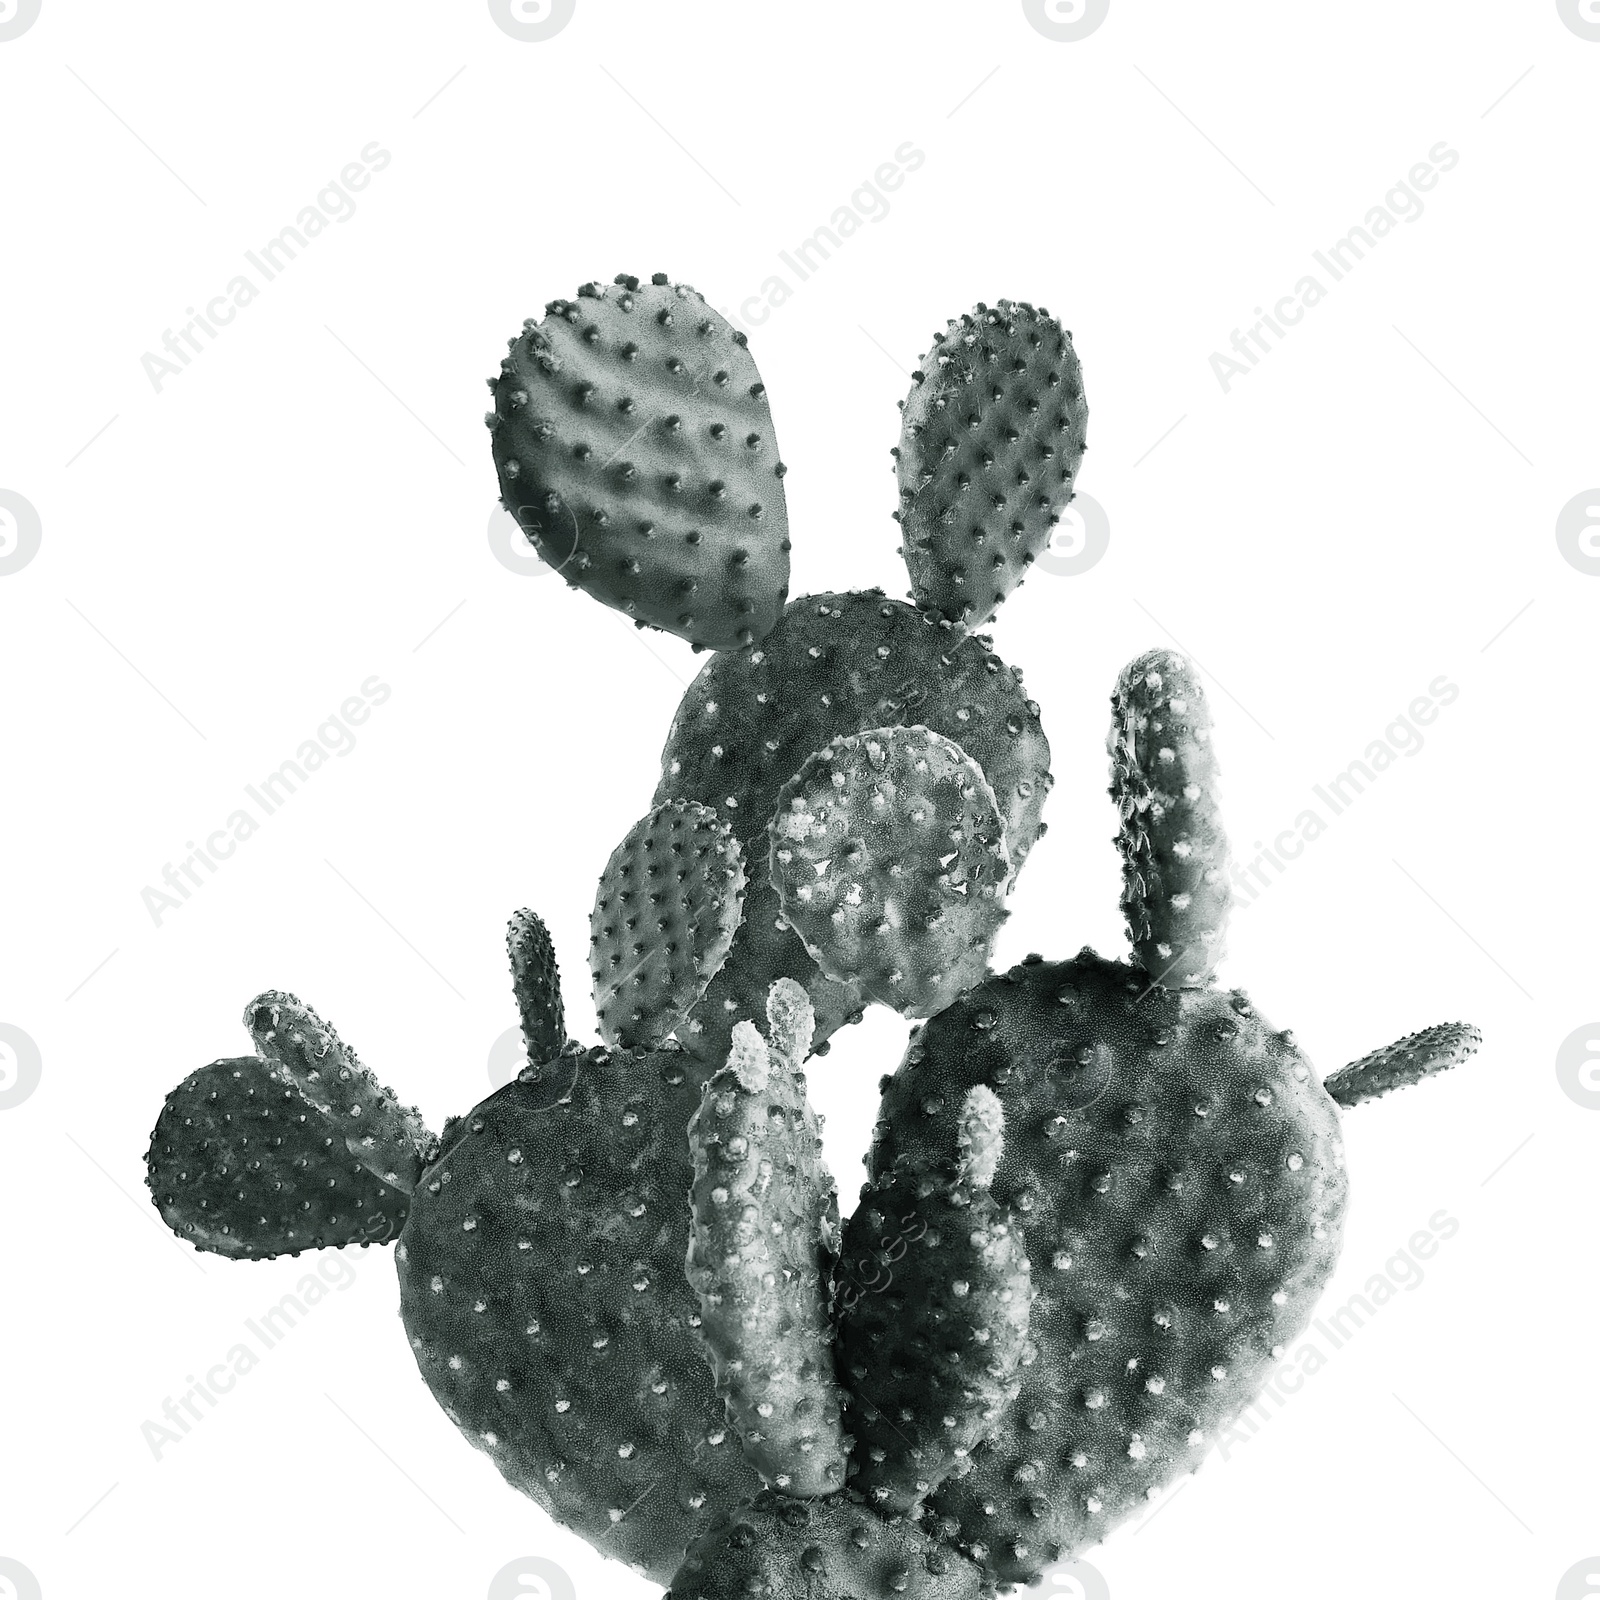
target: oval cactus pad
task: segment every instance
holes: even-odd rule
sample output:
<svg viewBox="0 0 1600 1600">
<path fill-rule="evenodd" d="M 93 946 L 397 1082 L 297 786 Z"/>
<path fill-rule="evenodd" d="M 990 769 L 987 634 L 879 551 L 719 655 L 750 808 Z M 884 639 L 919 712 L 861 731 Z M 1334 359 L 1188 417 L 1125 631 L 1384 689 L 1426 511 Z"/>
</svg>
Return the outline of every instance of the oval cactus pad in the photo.
<svg viewBox="0 0 1600 1600">
<path fill-rule="evenodd" d="M 1002 903 L 1012 870 L 995 794 L 978 765 L 954 742 L 921 726 L 880 728 L 836 740 L 812 756 L 783 790 L 770 829 L 770 874 L 785 916 L 825 974 L 859 984 L 867 995 L 910 1016 L 930 1016 L 983 976 L 994 935 L 1006 914 Z"/>
<path fill-rule="evenodd" d="M 626 275 L 611 286 L 585 285 L 576 299 L 551 301 L 543 322 L 527 321 L 491 384 L 495 402 L 487 420 L 504 502 L 543 558 L 572 584 L 639 621 L 715 650 L 752 644 L 774 625 L 787 597 L 790 545 L 780 462 L 764 385 L 740 334 L 691 289 L 658 274 L 647 284 Z"/>
<path fill-rule="evenodd" d="M 896 453 L 904 556 L 918 606 L 929 606 L 952 621 L 976 628 L 987 621 L 1049 543 L 1052 530 L 1072 496 L 1074 480 L 1086 446 L 1087 404 L 1071 336 L 1042 308 L 1002 300 L 993 308 L 981 304 L 936 335 L 904 406 L 901 441 Z"/>
<path fill-rule="evenodd" d="M 611 856 L 601 878 L 591 919 L 591 969 L 601 1036 L 614 1047 L 656 1047 L 688 1013 L 725 960 L 742 915 L 745 875 L 741 849 L 730 828 L 705 806 L 677 800 L 658 807 L 634 826 Z"/>
</svg>

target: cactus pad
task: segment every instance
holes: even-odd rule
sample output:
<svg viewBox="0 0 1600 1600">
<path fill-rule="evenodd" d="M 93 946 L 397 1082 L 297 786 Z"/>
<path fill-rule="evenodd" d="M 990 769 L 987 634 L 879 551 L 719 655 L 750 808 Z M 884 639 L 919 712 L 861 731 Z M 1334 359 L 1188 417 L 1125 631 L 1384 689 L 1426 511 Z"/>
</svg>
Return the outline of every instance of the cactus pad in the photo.
<svg viewBox="0 0 1600 1600">
<path fill-rule="evenodd" d="M 767 1491 L 748 1504 L 721 1515 L 690 1548 L 664 1600 L 878 1600 L 978 1600 L 995 1592 L 979 1567 L 906 1520 L 887 1521 L 856 1497 L 843 1495 L 808 1503 Z"/>
<path fill-rule="evenodd" d="M 585 285 L 576 299 L 552 301 L 542 323 L 527 322 L 491 382 L 495 408 L 487 417 L 504 502 L 546 562 L 576 586 L 641 622 L 716 649 L 752 644 L 772 627 L 788 594 L 789 549 L 783 475 L 764 386 L 744 340 L 694 290 L 657 275 L 648 285 L 624 276 L 613 286 Z"/>
<path fill-rule="evenodd" d="M 520 1014 L 527 1059 L 532 1064 L 550 1063 L 560 1054 L 566 1041 L 564 1009 L 559 972 L 550 935 L 543 921 L 529 909 L 516 911 L 508 924 L 507 945 L 512 971 L 514 993 Z"/>
<path fill-rule="evenodd" d="M 700 1097 L 677 1051 L 620 1058 L 597 1048 L 587 1052 L 568 1097 L 549 1106 L 528 1083 L 512 1082 L 467 1114 L 422 1178 L 397 1253 L 403 1321 L 423 1378 L 468 1440 L 489 1455 L 504 1477 L 598 1549 L 666 1583 L 689 1540 L 718 1512 L 761 1487 L 726 1419 L 693 1327 L 700 1310 L 683 1274 L 691 1224 L 684 1198 L 693 1178 L 685 1129 Z"/>
<path fill-rule="evenodd" d="M 1051 783 L 1048 746 L 1035 705 L 1025 697 L 1017 670 L 1007 666 L 982 637 L 957 637 L 950 628 L 878 593 L 814 595 L 795 600 L 757 650 L 715 656 L 702 668 L 683 699 L 664 749 L 656 803 L 675 798 L 696 799 L 732 823 L 749 856 L 761 858 L 780 792 L 807 759 L 837 737 L 885 726 L 923 726 L 959 743 L 985 774 L 996 796 L 1014 873 L 1042 830 L 1040 814 Z M 861 994 L 822 975 L 794 933 L 776 926 L 782 909 L 765 872 L 755 871 L 746 893 L 745 919 L 722 969 L 678 1036 L 707 1071 L 725 1062 L 732 1022 L 761 1013 L 770 983 L 782 975 L 806 985 L 817 1012 L 817 1043 L 861 1011 Z"/>
<path fill-rule="evenodd" d="M 775 1035 L 771 1051 L 750 1021 L 735 1026 L 729 1064 L 710 1078 L 688 1132 L 694 1161 L 693 1228 L 685 1271 L 700 1300 L 704 1340 L 716 1383 L 745 1442 L 746 1454 L 768 1483 L 799 1499 L 828 1494 L 845 1486 L 847 1449 L 841 1429 L 841 1402 L 834 1379 L 829 1277 L 838 1246 L 838 1214 L 833 1182 L 822 1159 L 819 1125 L 808 1104 L 799 1062 L 809 1048 L 809 1028 L 788 1029 L 788 1056 Z M 800 1014 L 809 1009 L 799 985 L 787 984 L 800 995 Z"/>
<path fill-rule="evenodd" d="M 1218 1430 L 1255 1398 L 1279 1351 L 1302 1331 L 1337 1257 L 1347 1190 L 1337 1109 L 1288 1035 L 1270 1029 L 1241 992 L 1156 989 L 1141 971 L 1085 952 L 1069 963 L 1028 962 L 978 987 L 919 1029 L 884 1097 L 868 1174 L 878 1184 L 903 1172 L 938 1172 L 958 1136 L 965 1101 L 975 1084 L 989 1084 L 1005 1108 L 1006 1140 L 991 1194 L 1023 1221 L 1035 1288 L 1018 1392 L 993 1436 L 972 1451 L 970 1473 L 947 1478 L 928 1500 L 934 1514 L 956 1519 L 961 1545 L 1008 1582 L 1031 1583 L 1045 1567 L 1097 1543 L 1163 1485 L 1196 1467 Z"/>
<path fill-rule="evenodd" d="M 147 1154 L 147 1183 L 161 1215 L 176 1234 L 201 1250 L 243 1259 L 265 1259 L 315 1248 L 387 1242 L 399 1233 L 409 1210 L 411 1181 L 405 1176 L 378 1177 L 351 1145 L 346 1124 L 313 1104 L 292 1081 L 256 1056 L 216 1061 L 190 1075 L 169 1095 L 159 1115 Z"/>
<path fill-rule="evenodd" d="M 886 727 L 838 739 L 811 757 L 782 791 L 770 829 L 770 874 L 788 921 L 827 976 L 859 985 L 863 994 L 911 1016 L 930 1016 L 985 973 L 993 938 L 1004 918 L 1010 863 L 995 795 L 981 769 L 956 743 L 923 727 Z"/>
<path fill-rule="evenodd" d="M 915 600 L 952 621 L 975 627 L 987 621 L 1049 543 L 1053 527 L 1067 503 L 1086 446 L 1087 404 L 1071 336 L 1041 308 L 1002 300 L 993 309 L 982 304 L 936 335 L 904 407 L 900 445 L 896 452 L 903 550 Z"/>
<path fill-rule="evenodd" d="M 1003 1108 L 991 1088 L 977 1083 L 967 1094 L 953 1156 L 933 1171 L 900 1171 L 867 1188 L 844 1233 L 844 1275 L 836 1303 L 842 1368 L 849 1384 L 849 1424 L 857 1442 L 858 1473 L 852 1485 L 884 1514 L 907 1514 L 954 1469 L 963 1471 L 973 1446 L 993 1432 L 1018 1389 L 1015 1376 L 1026 1345 L 1031 1293 L 1030 1267 L 1017 1218 L 997 1205 L 989 1191 L 1003 1148 Z"/>
<path fill-rule="evenodd" d="M 723 963 L 741 918 L 745 883 L 742 852 L 729 824 L 708 807 L 686 801 L 662 804 L 634 826 L 612 854 L 601 879 L 591 919 L 591 970 L 602 1038 L 624 1048 L 657 1046 L 684 1018 Z"/>
<path fill-rule="evenodd" d="M 1219 811 L 1210 716 L 1201 682 L 1188 661 L 1170 651 L 1156 650 L 1136 658 L 1120 675 L 1113 697 L 1113 718 L 1108 743 L 1112 764 L 1112 794 L 1121 817 L 1117 842 L 1124 861 L 1123 907 L 1137 959 L 1156 982 L 1171 988 L 1204 985 L 1220 957 L 1231 900 L 1227 840 Z"/>
<path fill-rule="evenodd" d="M 1375 1051 L 1329 1076 L 1324 1085 L 1329 1095 L 1346 1110 L 1464 1063 L 1476 1053 L 1483 1040 L 1478 1028 L 1466 1023 L 1440 1023 Z"/>
<path fill-rule="evenodd" d="M 389 1185 L 409 1190 L 415 1185 L 431 1137 L 414 1108 L 400 1107 L 392 1091 L 379 1084 L 330 1026 L 293 995 L 268 990 L 247 1005 L 244 1020 L 261 1058 L 288 1080 L 320 1112 L 342 1131 L 347 1147 L 365 1167 Z"/>
</svg>

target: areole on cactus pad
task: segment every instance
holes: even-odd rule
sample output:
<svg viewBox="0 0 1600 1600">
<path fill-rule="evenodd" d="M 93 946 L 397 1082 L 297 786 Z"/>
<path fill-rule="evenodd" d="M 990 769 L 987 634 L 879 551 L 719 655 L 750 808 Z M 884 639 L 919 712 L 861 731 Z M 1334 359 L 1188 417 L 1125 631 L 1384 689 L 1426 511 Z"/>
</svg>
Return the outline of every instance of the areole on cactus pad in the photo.
<svg viewBox="0 0 1600 1600">
<path fill-rule="evenodd" d="M 1322 1080 L 1289 1033 L 1267 1024 L 1243 990 L 1217 984 L 1230 902 L 1212 723 L 1195 665 L 1171 650 L 1141 655 L 1115 680 L 1109 746 L 1130 956 L 1033 957 L 996 975 L 989 954 L 1053 781 L 1038 709 L 986 637 L 975 635 L 1047 542 L 1081 462 L 1088 407 L 1069 334 L 1023 301 L 980 305 L 937 336 L 903 410 L 899 517 L 915 606 L 870 591 L 787 598 L 789 529 L 766 395 L 745 343 L 689 290 L 662 277 L 586 287 L 513 340 L 489 417 L 502 490 L 542 553 L 597 599 L 716 651 L 687 690 L 667 737 L 652 807 L 606 861 L 591 920 L 591 973 L 604 1047 L 571 1040 L 552 940 L 534 911 L 515 913 L 506 940 L 528 1061 L 520 1076 L 434 1136 L 301 1001 L 268 990 L 245 1013 L 257 1053 L 202 1066 L 167 1097 L 148 1147 L 148 1185 L 165 1221 L 199 1249 L 244 1259 L 395 1239 L 403 1324 L 424 1382 L 470 1443 L 560 1524 L 688 1600 L 984 1597 L 1087 1550 L 1203 1458 L 1308 1320 L 1337 1259 L 1348 1193 L 1340 1112 L 1465 1062 L 1481 1041 L 1464 1022 L 1428 1027 Z M 804 1066 L 872 1002 L 919 1020 L 883 1096 L 860 1202 L 842 1227 Z"/>
</svg>

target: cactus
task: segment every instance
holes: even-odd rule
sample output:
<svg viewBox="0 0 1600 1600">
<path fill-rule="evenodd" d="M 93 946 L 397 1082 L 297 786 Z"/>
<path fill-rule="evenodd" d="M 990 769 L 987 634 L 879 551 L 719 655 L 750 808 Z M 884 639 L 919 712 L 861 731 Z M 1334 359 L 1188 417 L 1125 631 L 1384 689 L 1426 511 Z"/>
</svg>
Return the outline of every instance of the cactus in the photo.
<svg viewBox="0 0 1600 1600">
<path fill-rule="evenodd" d="M 243 1259 L 268 1259 L 306 1249 L 388 1241 L 398 1236 L 408 1214 L 415 1176 L 381 1178 L 348 1146 L 343 1127 L 258 1057 L 219 1060 L 190 1075 L 167 1099 L 156 1124 L 147 1155 L 147 1182 L 159 1211 L 173 1231 L 203 1250 Z"/>
<path fill-rule="evenodd" d="M 750 645 L 769 631 L 788 593 L 789 547 L 783 477 L 765 391 L 742 334 L 735 331 L 693 290 L 657 274 L 648 285 L 623 275 L 613 286 L 585 285 L 575 299 L 550 302 L 543 323 L 527 322 L 490 386 L 495 402 L 487 420 L 504 503 L 547 563 L 594 597 L 647 625 L 716 649 Z"/>
<path fill-rule="evenodd" d="M 1483 1040 L 1480 1031 L 1466 1023 L 1437 1024 L 1366 1055 L 1330 1076 L 1324 1083 L 1328 1093 L 1342 1107 L 1348 1109 L 1458 1065 L 1473 1057 Z"/>
<path fill-rule="evenodd" d="M 932 1015 L 985 973 L 991 944 L 1005 915 L 1003 897 L 1011 872 L 997 800 L 982 771 L 959 745 L 925 728 L 883 728 L 835 741 L 812 756 L 782 791 L 770 828 L 770 878 L 778 891 L 784 916 L 828 977 L 858 984 L 867 997 L 914 1017 Z"/>
<path fill-rule="evenodd" d="M 1031 1268 L 1018 1217 L 994 1200 L 991 1190 L 1003 1148 L 1004 1108 L 994 1091 L 980 1082 L 967 1091 L 958 1123 L 954 1157 L 932 1170 L 907 1167 L 868 1185 L 846 1233 L 839 1313 L 841 1359 L 854 1396 L 851 1425 L 861 1450 L 856 1486 L 878 1510 L 908 1514 L 991 1433 L 1018 1390 L 1015 1376 L 1027 1342 L 1032 1291 Z"/>
<path fill-rule="evenodd" d="M 901 443 L 896 451 L 904 555 L 916 601 L 970 627 L 985 624 L 1046 546 L 1071 492 L 1086 444 L 1087 405 L 1071 336 L 1043 309 L 1001 300 L 993 309 L 981 304 L 936 336 L 903 406 Z"/>
<path fill-rule="evenodd" d="M 524 909 L 514 914 L 508 927 L 507 944 L 513 975 L 513 988 L 520 1014 L 528 1062 L 537 1065 L 552 1062 L 559 1056 L 567 1039 L 563 999 L 552 940 L 543 921 L 533 911 Z"/>
<path fill-rule="evenodd" d="M 1201 682 L 1185 660 L 1169 651 L 1156 650 L 1137 658 L 1120 676 L 1113 698 L 1114 715 L 1107 746 L 1112 759 L 1112 792 L 1121 822 L 1117 843 L 1124 862 L 1123 907 L 1135 952 L 1144 968 L 1169 987 L 1204 986 L 1221 956 L 1223 932 L 1231 903 L 1226 843 L 1215 793 L 1216 768 L 1208 709 Z"/>
<path fill-rule="evenodd" d="M 821 1600 L 861 1600 L 978 1600 L 995 1592 L 979 1566 L 905 1519 L 884 1520 L 852 1492 L 813 1502 L 798 1501 L 770 1491 L 718 1518 L 691 1546 L 664 1600 Z"/>
<path fill-rule="evenodd" d="M 655 803 L 677 798 L 697 800 L 732 822 L 751 864 L 767 860 L 767 832 L 783 789 L 810 757 L 837 738 L 889 726 L 921 726 L 958 744 L 985 775 L 999 807 L 1014 878 L 1043 829 L 1040 812 L 1053 781 L 1037 705 L 1025 697 L 1019 671 L 1006 665 L 982 636 L 961 633 L 936 618 L 875 592 L 807 596 L 792 602 L 757 650 L 713 655 L 687 690 L 666 742 Z M 816 1013 L 816 1045 L 859 1015 L 866 1000 L 859 984 L 837 982 L 823 973 L 783 918 L 778 894 L 766 872 L 753 872 L 741 925 L 725 963 L 677 1036 L 705 1073 L 725 1062 L 733 1021 L 760 1015 L 771 982 L 791 977 L 808 988 Z"/>
<path fill-rule="evenodd" d="M 1172 651 L 1142 655 L 1117 678 L 1109 748 L 1131 956 L 1042 959 L 988 973 L 989 947 L 1053 783 L 1037 707 L 976 627 L 1015 585 L 1071 490 L 1087 416 L 1071 346 L 1042 310 L 1004 303 L 950 325 L 906 407 L 900 514 L 917 609 L 873 591 L 784 599 L 787 545 L 772 433 L 747 351 L 689 290 L 628 279 L 562 303 L 517 340 L 496 388 L 495 458 L 540 547 L 593 595 L 717 650 L 688 689 L 667 739 L 653 808 L 608 862 L 594 907 L 592 968 L 604 1047 L 570 1040 L 549 933 L 532 911 L 513 917 L 507 947 L 529 1060 L 520 1076 L 434 1138 L 306 1006 L 270 991 L 246 1012 L 258 1054 L 201 1068 L 167 1098 L 148 1149 L 149 1185 L 165 1220 L 200 1250 L 250 1257 L 394 1237 L 404 1325 L 422 1377 L 468 1440 L 555 1519 L 686 1599 L 988 1596 L 1088 1549 L 1204 1455 L 1307 1321 L 1336 1261 L 1348 1195 L 1339 1112 L 1462 1062 L 1480 1042 L 1466 1023 L 1427 1029 L 1321 1080 L 1290 1034 L 1270 1027 L 1241 990 L 1217 985 L 1229 905 L 1211 726 L 1198 673 Z M 801 1063 L 872 1002 L 921 1019 L 882 1096 L 861 1202 L 842 1230 Z"/>
<path fill-rule="evenodd" d="M 688 1132 L 694 1163 L 693 1228 L 686 1270 L 701 1302 L 701 1330 L 717 1385 L 744 1440 L 746 1454 L 767 1482 L 798 1498 L 818 1497 L 844 1487 L 848 1450 L 840 1422 L 842 1408 L 833 1374 L 833 1338 L 829 1315 L 829 1278 L 838 1247 L 838 1210 L 833 1183 L 822 1161 L 818 1121 L 808 1106 L 801 1063 L 809 1048 L 809 999 L 794 980 L 778 980 L 769 1001 L 771 1049 L 749 1020 L 735 1027 L 729 1063 L 708 1081 Z"/>
<path fill-rule="evenodd" d="M 723 963 L 742 915 L 745 875 L 742 853 L 729 825 L 707 807 L 680 801 L 662 805 L 633 827 L 613 853 L 601 878 L 591 921 L 591 967 L 601 1034 L 608 1044 L 655 1047 L 679 1025 Z"/>
</svg>

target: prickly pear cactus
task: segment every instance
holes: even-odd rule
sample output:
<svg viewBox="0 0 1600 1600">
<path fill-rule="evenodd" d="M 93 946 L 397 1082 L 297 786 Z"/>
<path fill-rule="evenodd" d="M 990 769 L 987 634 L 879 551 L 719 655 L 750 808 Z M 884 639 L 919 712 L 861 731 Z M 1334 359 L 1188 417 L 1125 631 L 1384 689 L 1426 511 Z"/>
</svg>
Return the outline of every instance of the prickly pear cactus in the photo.
<svg viewBox="0 0 1600 1600">
<path fill-rule="evenodd" d="M 1372 1052 L 1327 1078 L 1325 1086 L 1332 1099 L 1347 1109 L 1459 1065 L 1471 1057 L 1482 1043 L 1482 1035 L 1474 1026 L 1464 1023 L 1446 1023 L 1433 1026 Z"/>
<path fill-rule="evenodd" d="M 769 869 L 785 918 L 828 977 L 858 984 L 867 997 L 912 1016 L 932 1015 L 983 974 L 1004 912 L 1010 865 L 998 803 L 981 769 L 956 743 L 923 727 L 877 729 L 832 743 L 812 756 L 781 792 L 770 828 Z"/>
<path fill-rule="evenodd" d="M 191 1075 L 170 1094 L 158 1119 L 147 1154 L 147 1181 L 158 1208 L 174 1231 L 203 1250 L 252 1260 L 298 1253 L 305 1249 L 391 1241 L 403 1225 L 431 1137 L 414 1109 L 403 1108 L 317 1015 L 293 996 L 270 990 L 249 1003 L 243 1019 L 257 1046 L 257 1056 L 217 1061 Z"/>
<path fill-rule="evenodd" d="M 771 629 L 787 596 L 790 551 L 783 479 L 766 392 L 744 340 L 694 290 L 658 274 L 647 284 L 625 275 L 610 286 L 586 284 L 575 299 L 551 301 L 542 322 L 527 322 L 490 385 L 495 401 L 487 420 L 504 502 L 548 564 L 588 593 L 639 621 L 715 649 L 749 646 Z"/>
<path fill-rule="evenodd" d="M 1015 1374 L 1027 1347 L 1032 1296 L 1032 1271 L 1019 1216 L 994 1199 L 992 1188 L 1004 1147 L 1005 1109 L 995 1092 L 982 1082 L 969 1089 L 959 1113 L 953 1155 L 937 1169 L 892 1171 L 866 1189 L 849 1225 L 838 1302 L 840 1354 L 853 1398 L 850 1422 L 858 1443 L 859 1469 L 855 1485 L 878 1510 L 896 1514 L 911 1512 L 952 1470 L 968 1471 L 972 1449 L 991 1435 L 1019 1389 Z"/>
<path fill-rule="evenodd" d="M 1216 984 L 1230 906 L 1212 727 L 1198 672 L 1170 650 L 1141 655 L 1116 680 L 1109 747 L 1131 953 L 988 968 L 991 945 L 1053 784 L 1038 708 L 977 627 L 1018 583 L 1073 489 L 1088 415 L 1070 339 L 1044 311 L 1004 301 L 948 325 L 905 407 L 898 510 L 915 606 L 871 592 L 787 598 L 788 528 L 766 397 L 744 343 L 691 291 L 660 278 L 585 289 L 513 340 L 489 418 L 502 491 L 547 559 L 600 600 L 716 651 L 687 691 L 668 735 L 652 810 L 605 865 L 590 931 L 601 1048 L 570 1039 L 551 939 L 532 911 L 513 917 L 507 944 L 529 1062 L 517 1079 L 433 1137 L 305 1005 L 270 990 L 245 1015 L 258 1054 L 200 1068 L 167 1097 L 148 1148 L 149 1186 L 165 1220 L 199 1249 L 249 1258 L 395 1237 L 403 1323 L 422 1377 L 471 1444 L 559 1523 L 688 1600 L 986 1597 L 1089 1548 L 1203 1456 L 1309 1318 L 1337 1258 L 1347 1197 L 1340 1112 L 1463 1062 L 1481 1041 L 1466 1023 L 1427 1028 L 1322 1080 L 1289 1033 L 1269 1025 L 1241 989 Z M 922 1020 L 884 1093 L 860 1204 L 842 1229 L 802 1063 L 870 1002 Z"/>
<path fill-rule="evenodd" d="M 1042 308 L 1002 300 L 992 308 L 981 304 L 936 334 L 903 408 L 901 443 L 896 450 L 903 552 L 916 602 L 969 627 L 986 623 L 1044 549 L 1068 501 L 1086 446 L 1087 407 L 1078 360 L 1068 333 Z"/>
<path fill-rule="evenodd" d="M 381 1178 L 350 1149 L 339 1121 L 316 1106 L 258 1057 L 220 1060 L 192 1074 L 166 1099 L 147 1154 L 149 1188 L 161 1214 L 174 1231 L 200 1249 L 244 1259 L 266 1259 L 307 1249 L 393 1240 L 407 1217 L 416 1174 Z"/>
<path fill-rule="evenodd" d="M 771 1047 L 748 1020 L 735 1027 L 729 1064 L 708 1081 L 688 1130 L 695 1170 L 690 1198 L 693 1226 L 686 1271 L 702 1307 L 701 1331 L 718 1389 L 744 1441 L 746 1454 L 768 1483 L 799 1499 L 820 1496 L 844 1487 L 848 1450 L 841 1424 L 842 1405 L 834 1377 L 828 1284 L 838 1247 L 838 1211 L 833 1182 L 822 1160 L 819 1122 L 808 1106 L 801 1063 L 809 1047 L 809 999 L 791 979 L 774 984 L 768 1010 L 799 1022 L 785 1030 L 775 1015 Z"/>
<path fill-rule="evenodd" d="M 608 1043 L 626 1048 L 656 1046 L 680 1023 L 722 965 L 742 916 L 745 876 L 742 853 L 729 825 L 708 807 L 677 800 L 660 806 L 634 826 L 612 855 L 602 875 L 591 920 L 591 968 L 601 1035 Z"/>
<path fill-rule="evenodd" d="M 795 600 L 756 650 L 714 655 L 689 687 L 667 738 L 655 803 L 677 798 L 697 800 L 732 822 L 750 863 L 767 860 L 768 832 L 782 792 L 810 757 L 835 739 L 883 727 L 923 727 L 959 745 L 987 779 L 1000 813 L 1013 879 L 1043 830 L 1041 811 L 1053 781 L 1038 705 L 1025 696 L 1019 670 L 1007 666 L 982 635 L 962 634 L 932 615 L 872 592 L 808 596 Z M 784 976 L 806 986 L 816 1009 L 817 1045 L 863 1011 L 863 984 L 833 980 L 819 968 L 783 913 L 778 891 L 767 873 L 753 873 L 746 895 L 744 920 L 722 967 L 677 1036 L 704 1072 L 725 1062 L 733 1021 L 760 1015 L 770 983 Z"/>
</svg>

